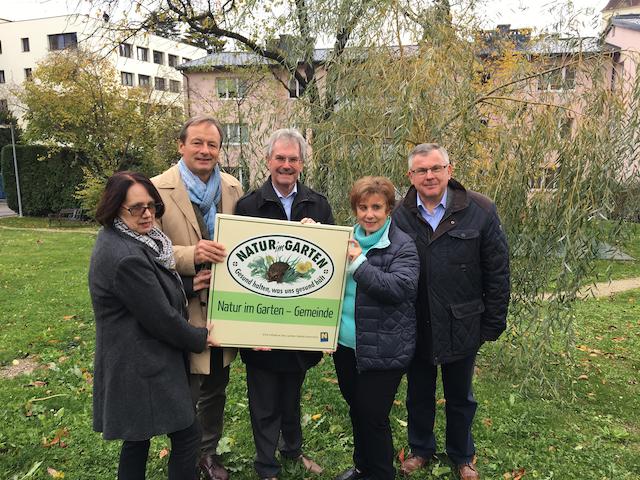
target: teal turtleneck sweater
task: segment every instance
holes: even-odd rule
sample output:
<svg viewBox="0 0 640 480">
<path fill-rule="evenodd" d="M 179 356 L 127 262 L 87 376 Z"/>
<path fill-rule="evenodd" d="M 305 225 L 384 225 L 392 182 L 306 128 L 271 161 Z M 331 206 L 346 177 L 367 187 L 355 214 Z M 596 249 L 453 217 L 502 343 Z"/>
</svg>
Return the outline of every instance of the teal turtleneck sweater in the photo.
<svg viewBox="0 0 640 480">
<path fill-rule="evenodd" d="M 356 283 L 352 275 L 357 269 L 366 259 L 366 253 L 372 248 L 379 248 L 388 245 L 388 231 L 391 219 L 387 218 L 385 224 L 377 231 L 368 236 L 359 224 L 354 227 L 354 237 L 359 243 L 363 253 L 348 266 L 343 303 L 338 343 L 344 346 L 355 349 L 356 343 L 355 310 Z"/>
</svg>

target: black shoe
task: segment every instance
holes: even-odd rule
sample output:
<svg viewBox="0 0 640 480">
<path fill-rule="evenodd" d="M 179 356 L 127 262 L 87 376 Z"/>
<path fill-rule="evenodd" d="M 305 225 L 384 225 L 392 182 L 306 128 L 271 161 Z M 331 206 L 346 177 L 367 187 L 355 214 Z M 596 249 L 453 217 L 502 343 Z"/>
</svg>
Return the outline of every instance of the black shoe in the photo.
<svg viewBox="0 0 640 480">
<path fill-rule="evenodd" d="M 361 480 L 365 479 L 366 475 L 362 472 L 358 470 L 355 466 L 354 466 L 344 471 L 334 478 L 334 480 Z"/>
</svg>

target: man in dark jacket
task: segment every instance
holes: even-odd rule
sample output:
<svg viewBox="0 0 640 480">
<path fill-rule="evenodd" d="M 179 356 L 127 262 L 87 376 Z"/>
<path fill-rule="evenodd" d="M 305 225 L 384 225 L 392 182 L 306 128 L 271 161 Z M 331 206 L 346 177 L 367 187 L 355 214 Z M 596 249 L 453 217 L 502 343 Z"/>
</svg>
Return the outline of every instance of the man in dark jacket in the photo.
<svg viewBox="0 0 640 480">
<path fill-rule="evenodd" d="M 302 431 L 300 421 L 300 403 L 301 389 L 307 370 L 318 363 L 322 356 L 321 352 L 312 352 L 277 350 L 272 351 L 243 349 L 240 355 L 246 366 L 250 415 L 256 450 L 255 469 L 261 479 L 276 479 L 281 467 L 275 457 L 276 448 L 280 449 L 281 456 L 298 461 L 311 473 L 322 473 L 322 468 L 302 453 Z M 266 156 L 270 176 L 262 187 L 249 193 L 239 200 L 234 213 L 240 215 L 284 220 L 333 224 L 334 220 L 331 209 L 325 197 L 297 181 L 302 170 L 306 152 L 306 141 L 296 129 L 281 129 L 272 134 L 268 144 Z"/>
<path fill-rule="evenodd" d="M 445 149 L 436 144 L 420 144 L 409 155 L 409 177 L 412 185 L 403 201 L 393 213 L 393 221 L 414 239 L 417 245 L 421 266 L 416 309 L 418 326 L 416 355 L 408 371 L 407 409 L 408 413 L 408 439 L 412 454 L 403 462 L 402 470 L 406 475 L 427 465 L 436 453 L 436 441 L 433 430 L 435 417 L 437 368 L 440 364 L 444 389 L 446 418 L 446 453 L 455 464 L 462 480 L 478 480 L 479 475 L 473 462 L 475 451 L 471 428 L 477 405 L 472 393 L 472 379 L 476 354 L 483 342 L 496 340 L 505 329 L 510 290 L 508 247 L 495 204 L 485 196 L 466 189 L 452 177 L 452 168 Z"/>
</svg>

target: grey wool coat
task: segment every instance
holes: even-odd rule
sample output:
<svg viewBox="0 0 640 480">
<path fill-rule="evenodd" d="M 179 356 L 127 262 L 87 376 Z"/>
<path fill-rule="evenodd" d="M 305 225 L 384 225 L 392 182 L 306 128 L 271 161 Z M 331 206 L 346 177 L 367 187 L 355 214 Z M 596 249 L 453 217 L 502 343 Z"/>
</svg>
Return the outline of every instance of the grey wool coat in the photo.
<svg viewBox="0 0 640 480">
<path fill-rule="evenodd" d="M 187 428 L 194 422 L 194 413 L 188 381 L 187 351 L 200 352 L 206 348 L 207 329 L 191 326 L 187 321 L 186 301 L 182 287 L 175 275 L 154 261 L 154 252 L 142 243 L 111 228 L 102 228 L 99 233 L 91 258 L 89 273 L 89 287 L 96 321 L 96 345 L 94 369 L 93 406 L 93 426 L 95 431 L 102 432 L 105 439 L 141 440 Z"/>
</svg>

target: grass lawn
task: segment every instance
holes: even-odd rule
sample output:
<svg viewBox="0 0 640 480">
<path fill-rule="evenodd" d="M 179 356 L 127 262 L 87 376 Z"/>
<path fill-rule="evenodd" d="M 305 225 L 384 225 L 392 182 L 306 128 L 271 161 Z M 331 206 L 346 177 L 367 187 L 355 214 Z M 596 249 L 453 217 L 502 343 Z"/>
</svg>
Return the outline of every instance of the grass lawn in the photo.
<svg viewBox="0 0 640 480">
<path fill-rule="evenodd" d="M 91 430 L 91 393 L 94 328 L 86 281 L 89 255 L 95 238 L 95 227 L 77 231 L 52 232 L 27 229 L 0 229 L 0 365 L 5 369 L 0 385 L 0 479 L 51 479 L 63 473 L 66 479 L 115 479 L 119 442 L 105 442 Z M 474 429 L 480 471 L 484 479 L 534 478 L 543 479 L 636 480 L 640 478 L 640 290 L 604 299 L 593 299 L 580 303 L 576 311 L 576 366 L 550 365 L 549 374 L 574 379 L 554 392 L 542 391 L 522 394 L 517 381 L 495 367 L 493 349 L 505 347 L 499 343 L 484 347 L 478 359 L 475 391 L 479 406 Z M 351 436 L 346 406 L 339 392 L 330 356 L 309 372 L 303 393 L 305 448 L 307 453 L 326 468 L 320 479 L 330 479 L 351 464 Z M 220 444 L 235 480 L 256 478 L 252 468 L 253 450 L 242 362 L 232 364 L 232 378 L 228 391 L 225 436 Z M 396 449 L 406 448 L 406 418 L 403 383 L 391 416 Z M 155 439 L 152 443 L 148 479 L 166 479 L 165 439 Z M 421 479 L 454 479 L 445 462 L 412 476 Z M 46 227 L 45 222 L 16 218 L 0 220 L 0 227 Z M 6 368 L 17 369 L 32 362 L 40 366 L 31 373 L 6 379 Z M 286 480 L 306 477 L 299 467 L 285 464 L 281 478 Z M 439 440 L 443 438 L 445 406 L 440 404 L 436 427 Z M 640 267 L 637 261 L 625 271 L 624 276 L 640 276 Z"/>
</svg>

